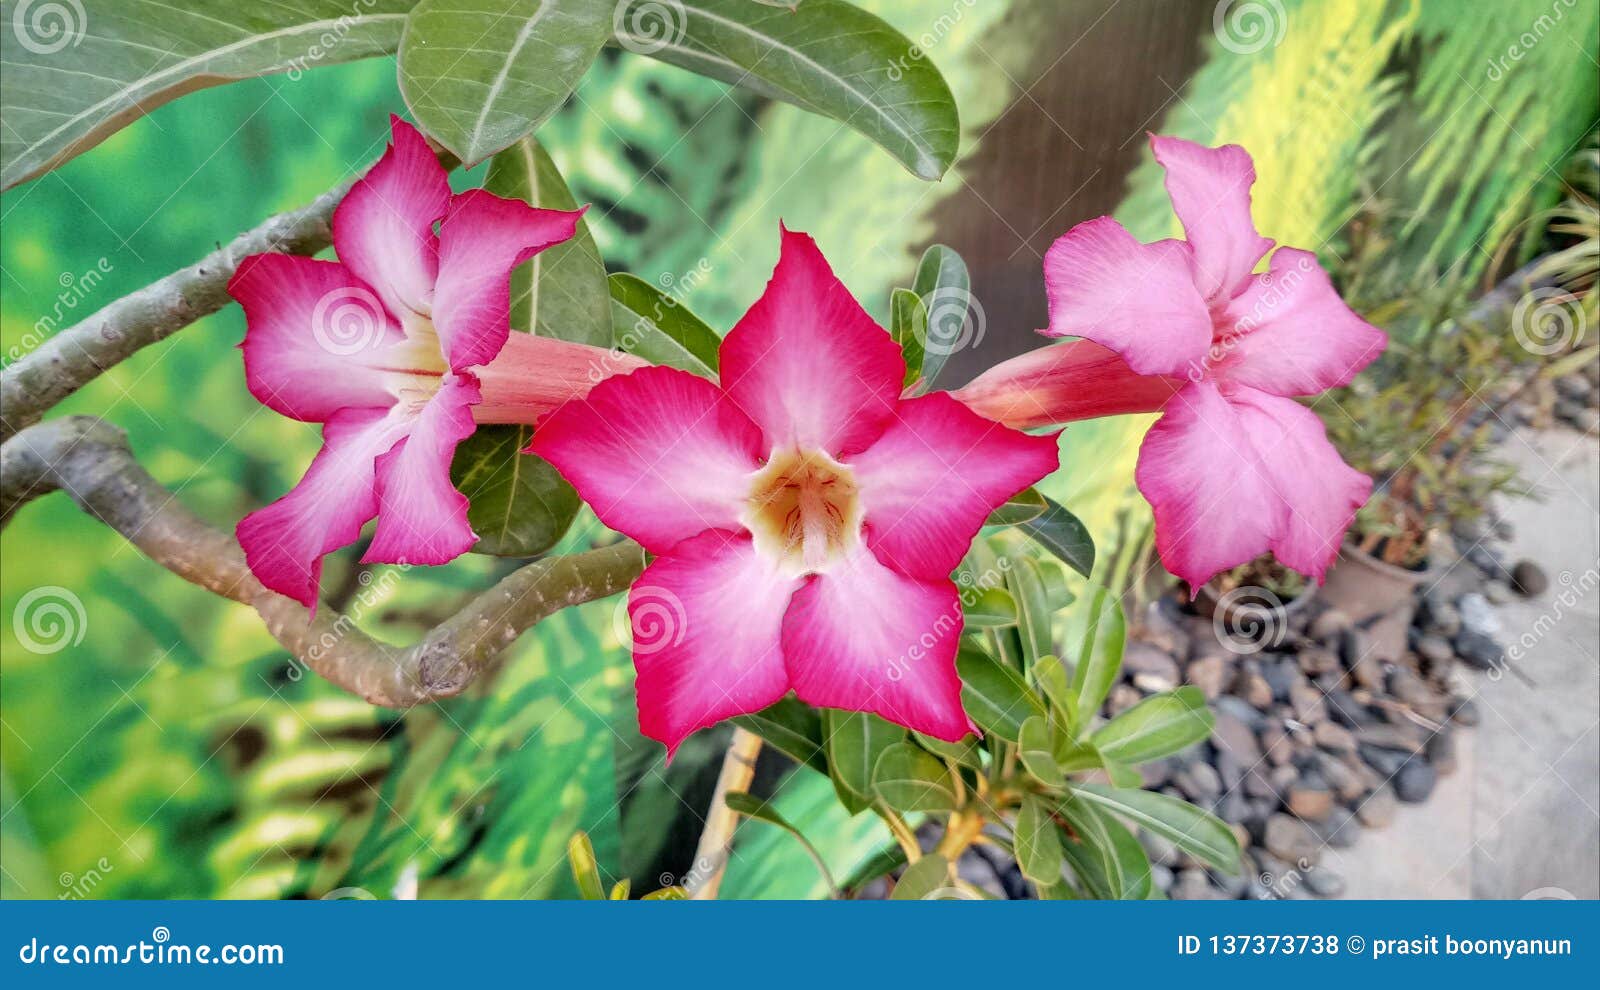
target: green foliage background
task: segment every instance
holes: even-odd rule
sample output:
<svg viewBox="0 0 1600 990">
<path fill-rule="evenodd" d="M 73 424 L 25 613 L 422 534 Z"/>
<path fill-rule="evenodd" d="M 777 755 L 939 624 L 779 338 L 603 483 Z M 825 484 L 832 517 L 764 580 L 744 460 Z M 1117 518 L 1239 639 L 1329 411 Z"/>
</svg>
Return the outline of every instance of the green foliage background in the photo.
<svg viewBox="0 0 1600 990">
<path fill-rule="evenodd" d="M 617 640 L 614 600 L 564 612 L 521 639 L 494 680 L 465 698 L 402 716 L 369 707 L 292 668 L 254 615 L 167 575 L 58 495 L 33 504 L 6 532 L 0 563 L 0 787 L 1 897 L 321 896 L 355 887 L 379 895 L 527 897 L 570 895 L 563 846 L 574 828 L 588 830 L 607 878 L 632 875 L 639 891 L 676 879 L 644 874 L 671 821 L 691 830 L 703 809 L 692 799 L 720 752 L 715 733 L 696 739 L 669 770 L 634 729 L 630 668 Z M 1264 233 L 1343 265 L 1352 219 L 1377 225 L 1390 248 L 1369 276 L 1400 288 L 1459 266 L 1477 274 L 1526 213 L 1557 195 L 1554 172 L 1595 121 L 1596 6 L 1577 3 L 1552 34 L 1490 82 L 1486 66 L 1553 5 L 1547 0 L 1487 4 L 1288 1 L 1291 28 L 1278 46 L 1245 56 L 1206 38 L 1206 61 L 1159 128 L 1209 142 L 1242 141 L 1258 160 L 1257 216 Z M 569 107 L 539 132 L 581 199 L 618 209 L 590 213 L 610 266 L 677 289 L 711 325 L 725 328 L 758 292 L 775 258 L 777 218 L 816 235 L 850 286 L 882 316 L 889 286 L 907 282 L 915 256 L 935 236 L 927 217 L 954 183 L 921 184 L 858 135 L 788 106 L 773 106 L 651 61 L 605 53 Z M 161 109 L 64 167 L 1 196 L 2 347 L 28 349 L 40 317 L 61 310 L 58 328 L 182 265 L 274 212 L 304 203 L 376 157 L 399 99 L 391 59 L 205 89 Z M 56 411 L 103 414 L 124 428 L 148 470 L 221 528 L 288 488 L 317 448 L 315 429 L 266 412 L 243 389 L 237 351 L 242 315 L 231 307 L 115 368 Z M 1030 57 L 1030 38 L 993 32 L 1008 4 L 967 4 L 934 53 L 973 135 L 1006 106 Z M 355 582 L 346 556 L 330 561 L 328 584 L 351 580 L 364 626 L 403 642 L 507 564 L 479 557 L 403 574 L 380 568 Z M 1062 472 L 1050 493 L 1073 508 L 1104 542 L 1130 505 L 1133 454 L 1143 423 L 1127 419 L 1068 431 L 1067 462 L 1099 464 L 1095 473 Z M 780 788 L 779 806 L 844 874 L 881 840 L 869 815 L 847 820 L 824 777 L 802 774 Z M 723 896 L 815 896 L 821 882 L 794 842 L 772 828 L 744 830 Z M 83 603 L 82 640 L 52 654 L 25 650 L 12 624 L 21 597 L 44 586 L 68 589 Z M 1135 171 L 1120 216 L 1143 237 L 1162 236 L 1172 222 L 1151 164 Z M 894 3 L 865 3 L 914 38 L 953 7 L 942 0 Z M 586 517 L 566 541 L 580 547 L 600 530 Z"/>
</svg>

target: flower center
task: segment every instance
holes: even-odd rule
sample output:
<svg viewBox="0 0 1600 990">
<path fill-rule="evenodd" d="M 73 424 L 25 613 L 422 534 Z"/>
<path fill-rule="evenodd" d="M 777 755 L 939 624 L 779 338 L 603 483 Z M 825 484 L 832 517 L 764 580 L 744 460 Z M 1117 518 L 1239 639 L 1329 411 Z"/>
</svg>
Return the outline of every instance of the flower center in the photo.
<svg viewBox="0 0 1600 990">
<path fill-rule="evenodd" d="M 742 520 L 753 536 L 757 549 L 776 558 L 787 573 L 796 574 L 820 571 L 843 558 L 858 540 L 861 514 L 857 485 L 850 469 L 822 451 L 787 450 L 776 453 L 754 477 Z"/>
<path fill-rule="evenodd" d="M 418 405 L 427 401 L 439 390 L 444 375 L 450 370 L 435 328 L 430 318 L 422 314 L 408 313 L 402 321 L 404 340 L 390 347 L 384 355 L 389 376 L 388 389 L 400 402 Z"/>
</svg>

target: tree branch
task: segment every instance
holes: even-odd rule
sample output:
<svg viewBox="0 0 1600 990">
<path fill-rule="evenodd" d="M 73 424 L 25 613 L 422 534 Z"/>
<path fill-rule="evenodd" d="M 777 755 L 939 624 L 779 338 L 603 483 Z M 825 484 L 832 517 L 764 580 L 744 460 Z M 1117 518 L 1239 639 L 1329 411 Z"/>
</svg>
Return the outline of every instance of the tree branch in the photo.
<svg viewBox="0 0 1600 990">
<path fill-rule="evenodd" d="M 257 610 L 273 637 L 304 664 L 334 684 L 381 706 L 403 708 L 458 694 L 528 627 L 562 608 L 611 595 L 625 588 L 642 571 L 642 548 L 630 541 L 582 553 L 545 559 L 523 566 L 468 602 L 459 612 L 435 626 L 416 644 L 403 648 L 376 641 L 358 628 L 353 619 L 323 606 L 313 620 L 302 605 L 268 590 L 254 578 L 234 537 L 208 525 L 144 470 L 132 455 L 123 431 L 92 417 L 71 415 L 28 427 L 0 446 L 0 528 L 27 502 L 56 490 L 64 491 L 88 514 L 118 531 L 152 560 L 187 581 Z"/>
<path fill-rule="evenodd" d="M 763 744 L 762 737 L 736 726 L 720 769 L 686 886 L 691 899 L 715 899 L 726 869 L 739 816 L 725 801 L 729 793 L 746 793 L 753 779 L 756 762 Z"/>
</svg>

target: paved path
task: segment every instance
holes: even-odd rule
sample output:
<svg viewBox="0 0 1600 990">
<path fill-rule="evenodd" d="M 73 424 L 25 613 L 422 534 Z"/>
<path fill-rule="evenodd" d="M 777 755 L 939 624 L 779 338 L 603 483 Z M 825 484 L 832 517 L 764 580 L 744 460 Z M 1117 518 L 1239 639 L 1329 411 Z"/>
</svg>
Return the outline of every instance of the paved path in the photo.
<svg viewBox="0 0 1600 990">
<path fill-rule="evenodd" d="M 1512 435 L 1502 452 L 1543 501 L 1519 500 L 1505 504 L 1502 515 L 1516 527 L 1507 562 L 1526 557 L 1539 562 L 1551 577 L 1551 588 L 1542 595 L 1501 606 L 1502 638 L 1532 685 L 1511 676 L 1464 675 L 1483 718 L 1478 728 L 1457 732 L 1460 769 L 1442 781 L 1426 805 L 1403 806 L 1388 829 L 1364 832 L 1352 849 L 1326 851 L 1322 863 L 1346 877 L 1348 898 L 1447 898 L 1512 899 L 1534 896 L 1600 897 L 1600 441 L 1566 430 Z"/>
</svg>

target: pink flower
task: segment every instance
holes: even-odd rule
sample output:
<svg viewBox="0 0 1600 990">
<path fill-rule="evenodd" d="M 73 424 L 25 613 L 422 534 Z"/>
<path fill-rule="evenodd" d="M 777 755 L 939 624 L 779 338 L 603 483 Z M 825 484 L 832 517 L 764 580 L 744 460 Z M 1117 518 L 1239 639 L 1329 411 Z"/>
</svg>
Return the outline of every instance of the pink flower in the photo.
<svg viewBox="0 0 1600 990">
<path fill-rule="evenodd" d="M 1155 511 L 1157 547 L 1168 570 L 1195 586 L 1270 549 L 1284 565 L 1322 580 L 1354 515 L 1370 494 L 1371 480 L 1344 464 L 1315 414 L 1291 397 L 1315 395 L 1348 382 L 1383 351 L 1387 337 L 1345 306 L 1311 252 L 1284 247 L 1272 255 L 1267 273 L 1251 274 L 1274 243 L 1256 234 L 1250 214 L 1251 157 L 1239 146 L 1210 149 L 1184 140 L 1152 136 L 1155 157 L 1167 170 L 1166 187 L 1188 239 L 1142 244 L 1108 216 L 1079 224 L 1056 241 L 1044 260 L 1052 336 L 1074 335 L 1084 340 L 1028 354 L 995 367 L 955 395 L 978 412 L 1009 425 L 1023 427 L 1117 413 L 1164 410 L 1142 445 L 1135 480 Z"/>
<path fill-rule="evenodd" d="M 376 515 L 379 522 L 364 561 L 439 564 L 467 550 L 476 540 L 465 515 L 469 501 L 450 484 L 449 467 L 456 444 L 474 431 L 473 408 L 483 397 L 476 371 L 496 357 L 508 340 L 509 271 L 533 254 L 572 236 L 580 213 L 543 210 L 476 190 L 452 196 L 445 172 L 417 130 L 394 117 L 392 146 L 337 207 L 332 224 L 338 263 L 276 254 L 253 255 L 242 263 L 227 288 L 245 310 L 248 328 L 242 346 L 248 388 L 262 403 L 293 419 L 323 423 L 324 445 L 299 483 L 286 496 L 242 519 L 236 532 L 252 570 L 265 586 L 315 608 L 323 554 L 355 541 L 365 523 Z M 579 346 L 529 340 L 533 350 Z"/>
<path fill-rule="evenodd" d="M 898 348 L 839 282 L 809 236 L 784 230 L 780 260 L 765 292 L 721 343 L 721 385 L 680 371 L 656 366 L 609 379 L 542 421 L 530 449 L 554 463 L 607 524 L 635 538 L 656 557 L 630 592 L 640 729 L 674 750 L 691 732 L 733 715 L 757 711 L 791 691 L 813 705 L 872 712 L 940 739 L 955 740 L 969 732 L 954 661 L 963 621 L 956 588 L 949 578 L 991 509 L 1056 466 L 1056 439 L 1025 435 L 976 416 L 944 393 L 901 399 L 905 366 Z"/>
</svg>

